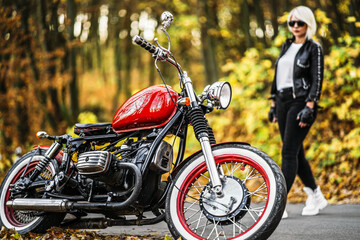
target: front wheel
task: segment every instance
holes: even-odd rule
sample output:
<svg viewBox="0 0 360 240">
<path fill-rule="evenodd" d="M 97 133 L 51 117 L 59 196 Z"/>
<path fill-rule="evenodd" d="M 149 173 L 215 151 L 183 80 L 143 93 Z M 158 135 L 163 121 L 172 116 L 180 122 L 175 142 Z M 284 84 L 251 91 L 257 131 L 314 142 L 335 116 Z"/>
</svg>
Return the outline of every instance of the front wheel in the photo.
<svg viewBox="0 0 360 240">
<path fill-rule="evenodd" d="M 286 187 L 284 178 L 278 166 L 268 155 L 253 147 L 235 143 L 229 143 L 212 147 L 214 158 L 222 177 L 222 195 L 218 196 L 211 189 L 209 174 L 202 153 L 193 156 L 185 166 L 177 174 L 170 188 L 166 202 L 166 219 L 170 230 L 175 238 L 190 239 L 267 239 L 275 229 L 280 221 L 286 204 Z"/>
<path fill-rule="evenodd" d="M 9 170 L 1 184 L 0 191 L 0 226 L 4 226 L 8 229 L 15 229 L 18 233 L 23 234 L 30 232 L 45 232 L 49 227 L 59 225 L 66 214 L 60 213 L 48 213 L 33 211 L 14 210 L 6 206 L 6 202 L 11 199 L 11 190 L 13 185 L 21 178 L 30 176 L 34 170 L 36 165 L 44 158 L 43 154 L 39 153 L 34 154 L 34 150 L 20 158 Z M 50 163 L 40 175 L 34 181 L 42 181 L 51 179 L 56 174 L 56 167 L 54 163 Z M 37 189 L 29 191 L 24 190 L 24 194 L 17 194 L 17 197 L 41 198 L 43 195 L 43 189 L 40 187 Z"/>
</svg>

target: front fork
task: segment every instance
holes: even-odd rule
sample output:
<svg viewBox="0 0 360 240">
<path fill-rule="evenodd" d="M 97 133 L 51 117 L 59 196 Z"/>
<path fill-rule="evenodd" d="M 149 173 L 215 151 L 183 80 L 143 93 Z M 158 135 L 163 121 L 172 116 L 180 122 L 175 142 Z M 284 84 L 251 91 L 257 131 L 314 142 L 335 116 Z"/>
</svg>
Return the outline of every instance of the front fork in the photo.
<svg viewBox="0 0 360 240">
<path fill-rule="evenodd" d="M 221 195 L 222 193 L 222 185 L 217 167 L 216 166 L 214 156 L 213 156 L 211 147 L 210 142 L 208 137 L 203 137 L 199 139 L 201 146 L 203 154 L 204 154 L 205 160 L 209 174 L 212 185 L 212 189 L 217 195 Z"/>
<path fill-rule="evenodd" d="M 209 173 L 210 179 L 212 186 L 212 190 L 218 195 L 222 195 L 222 185 L 219 173 L 215 163 L 215 160 L 212 151 L 208 133 L 207 128 L 207 123 L 203 113 L 199 106 L 193 87 L 191 79 L 188 77 L 186 72 L 184 71 L 182 76 L 180 76 L 183 83 L 185 87 L 190 100 L 190 106 L 192 109 L 190 112 L 190 119 L 192 123 L 196 137 L 199 141 L 201 145 L 202 151 L 205 158 L 205 162 Z"/>
</svg>

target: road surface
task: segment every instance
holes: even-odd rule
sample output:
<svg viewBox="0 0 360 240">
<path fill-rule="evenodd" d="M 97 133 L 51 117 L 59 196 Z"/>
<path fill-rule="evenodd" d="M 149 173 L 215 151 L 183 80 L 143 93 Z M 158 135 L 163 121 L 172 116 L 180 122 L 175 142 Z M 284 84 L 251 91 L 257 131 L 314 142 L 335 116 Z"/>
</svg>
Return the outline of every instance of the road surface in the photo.
<svg viewBox="0 0 360 240">
<path fill-rule="evenodd" d="M 330 205 L 320 212 L 320 214 L 316 216 L 301 216 L 301 212 L 304 204 L 288 204 L 287 209 L 290 218 L 281 221 L 274 233 L 270 236 L 269 240 L 307 240 L 311 239 L 322 240 L 360 240 L 360 205 L 353 205 L 349 204 L 343 205 Z M 165 222 L 162 222 L 154 225 L 140 226 L 118 226 L 100 230 L 100 234 L 113 235 L 125 234 L 134 235 L 145 235 L 156 238 L 163 238 L 171 235 Z"/>
</svg>

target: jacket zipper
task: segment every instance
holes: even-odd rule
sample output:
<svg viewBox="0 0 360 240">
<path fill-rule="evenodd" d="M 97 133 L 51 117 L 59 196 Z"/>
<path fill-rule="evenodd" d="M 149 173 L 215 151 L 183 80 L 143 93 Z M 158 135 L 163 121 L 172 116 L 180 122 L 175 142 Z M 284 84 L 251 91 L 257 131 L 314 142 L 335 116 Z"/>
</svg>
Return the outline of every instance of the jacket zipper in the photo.
<svg viewBox="0 0 360 240">
<path fill-rule="evenodd" d="M 304 78 L 300 79 L 302 80 L 304 86 L 303 87 L 306 91 L 308 89 L 308 85 L 306 83 Z"/>
<path fill-rule="evenodd" d="M 292 88 L 293 92 L 293 98 L 296 99 L 295 84 L 295 73 L 296 59 L 300 51 L 304 46 L 307 40 L 306 40 L 298 51 L 295 56 L 293 70 L 293 84 Z"/>
</svg>

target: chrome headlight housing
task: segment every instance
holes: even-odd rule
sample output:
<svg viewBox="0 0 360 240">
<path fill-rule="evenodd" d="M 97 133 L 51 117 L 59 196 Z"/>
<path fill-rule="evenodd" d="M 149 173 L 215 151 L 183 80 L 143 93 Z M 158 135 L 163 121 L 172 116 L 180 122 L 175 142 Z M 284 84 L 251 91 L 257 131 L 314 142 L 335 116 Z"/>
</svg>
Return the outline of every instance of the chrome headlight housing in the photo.
<svg viewBox="0 0 360 240">
<path fill-rule="evenodd" d="M 203 95 L 206 95 L 206 98 L 210 100 L 217 109 L 226 109 L 230 104 L 232 96 L 232 91 L 231 86 L 228 82 L 224 81 L 219 81 L 214 83 L 210 86 L 207 86 L 204 90 Z"/>
</svg>

